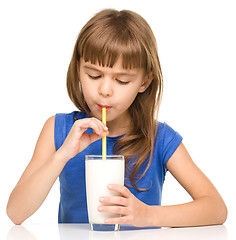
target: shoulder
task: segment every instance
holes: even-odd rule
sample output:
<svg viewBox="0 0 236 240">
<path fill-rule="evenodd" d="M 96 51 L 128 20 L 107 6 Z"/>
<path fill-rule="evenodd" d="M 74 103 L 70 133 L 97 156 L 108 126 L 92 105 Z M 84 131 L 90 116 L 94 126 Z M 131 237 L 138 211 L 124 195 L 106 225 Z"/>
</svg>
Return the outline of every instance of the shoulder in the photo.
<svg viewBox="0 0 236 240">
<path fill-rule="evenodd" d="M 44 158 L 44 160 L 54 152 L 55 152 L 54 135 L 54 128 L 55 116 L 50 116 L 46 121 L 42 129 L 37 141 L 34 153 L 32 159 L 40 159 L 40 157 L 41 155 L 43 160 Z"/>
<path fill-rule="evenodd" d="M 84 118 L 88 117 L 84 112 L 78 111 L 74 111 L 70 113 L 57 113 L 55 116 L 55 120 L 58 121 L 62 120 L 71 121 L 71 120 L 75 121 L 75 120 Z"/>
<path fill-rule="evenodd" d="M 164 164 L 165 164 L 177 148 L 179 146 L 183 139 L 181 135 L 166 123 L 158 122 L 158 126 L 156 138 L 155 147 L 157 148 L 162 159 Z"/>
<path fill-rule="evenodd" d="M 44 124 L 44 126 L 43 127 L 40 135 L 42 136 L 42 135 L 47 137 L 48 136 L 53 136 L 54 130 L 55 119 L 55 115 L 54 115 L 50 117 L 49 117 Z"/>
<path fill-rule="evenodd" d="M 71 128 L 74 123 L 74 121 L 80 119 L 85 118 L 88 116 L 83 112 L 78 111 L 74 111 L 70 113 L 57 113 L 55 116 L 55 120 L 54 118 L 55 124 L 55 130 L 60 129 L 67 126 L 67 127 Z"/>
<path fill-rule="evenodd" d="M 164 140 L 168 142 L 172 140 L 174 137 L 179 136 L 180 136 L 178 132 L 176 131 L 166 123 L 158 122 L 157 135 L 156 137 L 159 138 L 159 139 L 164 141 Z"/>
<path fill-rule="evenodd" d="M 55 119 L 56 116 L 54 115 L 50 117 L 46 120 L 46 121 L 44 125 L 44 127 L 49 128 L 54 127 Z"/>
</svg>

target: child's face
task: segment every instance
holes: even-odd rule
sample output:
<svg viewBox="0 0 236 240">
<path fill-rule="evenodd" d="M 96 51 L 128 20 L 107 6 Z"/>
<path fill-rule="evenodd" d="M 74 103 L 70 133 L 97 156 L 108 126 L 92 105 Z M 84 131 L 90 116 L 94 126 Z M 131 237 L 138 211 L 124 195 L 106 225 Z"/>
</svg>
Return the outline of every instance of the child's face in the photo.
<svg viewBox="0 0 236 240">
<path fill-rule="evenodd" d="M 120 57 L 112 68 L 107 67 L 103 67 L 98 64 L 91 64 L 91 62 L 86 62 L 81 58 L 80 65 L 80 78 L 83 94 L 86 102 L 93 116 L 101 120 L 102 115 L 101 111 L 103 106 L 107 106 L 107 122 L 115 120 L 122 124 L 126 124 L 129 119 L 128 109 L 132 103 L 139 92 L 144 92 L 147 88 L 144 74 L 144 70 L 140 68 L 132 69 L 124 69 L 122 66 L 122 60 Z"/>
</svg>

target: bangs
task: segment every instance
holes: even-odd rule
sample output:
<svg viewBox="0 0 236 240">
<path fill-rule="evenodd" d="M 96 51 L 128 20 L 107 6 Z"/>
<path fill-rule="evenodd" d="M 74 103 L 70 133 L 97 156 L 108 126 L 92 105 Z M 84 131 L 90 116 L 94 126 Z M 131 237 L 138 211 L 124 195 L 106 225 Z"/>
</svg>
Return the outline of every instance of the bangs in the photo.
<svg viewBox="0 0 236 240">
<path fill-rule="evenodd" d="M 113 67 L 119 57 L 123 57 L 122 58 L 123 69 L 142 68 L 147 69 L 147 55 L 145 49 L 142 44 L 134 34 L 133 32 L 131 33 L 128 28 L 120 24 L 115 26 L 111 26 L 107 25 L 106 29 L 97 26 L 92 29 L 88 28 L 85 34 L 84 31 L 84 38 L 79 44 L 79 41 L 77 47 L 78 61 L 82 57 L 86 63 L 89 61 L 93 64 L 98 64 L 104 67 Z"/>
</svg>

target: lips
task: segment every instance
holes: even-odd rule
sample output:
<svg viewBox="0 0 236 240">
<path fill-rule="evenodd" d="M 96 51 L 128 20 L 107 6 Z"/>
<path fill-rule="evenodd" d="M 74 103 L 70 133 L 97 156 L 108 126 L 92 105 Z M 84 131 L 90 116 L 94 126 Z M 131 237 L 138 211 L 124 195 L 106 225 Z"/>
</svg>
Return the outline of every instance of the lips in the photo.
<svg viewBox="0 0 236 240">
<path fill-rule="evenodd" d="M 112 107 L 108 105 L 101 105 L 99 104 L 97 105 L 101 112 L 102 110 L 103 109 L 101 108 L 106 107 L 106 111 L 109 111 Z"/>
</svg>

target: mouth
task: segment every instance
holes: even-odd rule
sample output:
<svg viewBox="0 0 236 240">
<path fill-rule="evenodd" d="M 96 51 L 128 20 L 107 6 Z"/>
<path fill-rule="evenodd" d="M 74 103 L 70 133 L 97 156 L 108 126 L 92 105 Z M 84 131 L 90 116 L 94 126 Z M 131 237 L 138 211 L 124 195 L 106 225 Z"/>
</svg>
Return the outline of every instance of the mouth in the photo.
<svg viewBox="0 0 236 240">
<path fill-rule="evenodd" d="M 103 107 L 104 108 L 105 106 L 107 113 L 112 107 L 108 105 L 103 105 L 97 104 L 98 107 L 101 112 Z"/>
</svg>

